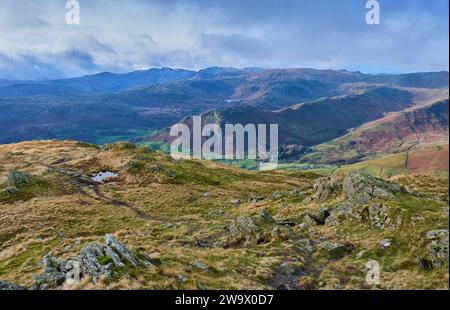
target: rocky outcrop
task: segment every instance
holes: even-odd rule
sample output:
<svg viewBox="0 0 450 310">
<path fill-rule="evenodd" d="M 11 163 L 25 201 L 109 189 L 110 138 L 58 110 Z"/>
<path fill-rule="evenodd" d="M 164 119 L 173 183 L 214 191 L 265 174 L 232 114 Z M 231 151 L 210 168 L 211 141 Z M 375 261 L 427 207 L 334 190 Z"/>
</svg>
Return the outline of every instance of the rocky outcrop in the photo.
<svg viewBox="0 0 450 310">
<path fill-rule="evenodd" d="M 0 280 L 0 291 L 5 290 L 26 290 L 26 288 L 22 286 L 11 283 L 4 281 Z"/>
<path fill-rule="evenodd" d="M 346 176 L 343 182 L 342 187 L 346 200 L 350 203 L 358 205 L 367 205 L 369 202 L 374 201 L 386 200 L 395 198 L 395 193 L 407 192 L 404 188 L 396 184 L 379 179 L 367 174 L 359 172 L 354 172 Z"/>
<path fill-rule="evenodd" d="M 449 258 L 449 234 L 448 230 L 442 230 L 432 230 L 427 232 L 426 238 L 432 241 L 427 248 L 427 254 L 428 258 L 431 262 L 431 263 L 434 268 L 438 268 L 442 266 Z"/>
<path fill-rule="evenodd" d="M 326 218 L 325 223 L 330 225 L 334 225 L 343 220 L 349 218 L 353 218 L 358 220 L 362 220 L 363 218 L 362 212 L 360 207 L 356 207 L 350 204 L 346 203 L 345 203 L 341 205 L 333 208 L 329 210 L 330 215 Z"/>
<path fill-rule="evenodd" d="M 391 220 L 388 213 L 389 208 L 387 205 L 381 204 L 374 204 L 370 206 L 369 205 L 368 212 L 370 221 L 372 226 L 378 228 L 383 229 L 388 227 L 391 226 Z"/>
<path fill-rule="evenodd" d="M 331 176 L 323 178 L 319 178 L 313 185 L 313 193 L 310 200 L 315 201 L 322 201 L 336 197 L 343 193 L 346 201 L 348 203 L 356 205 L 366 205 L 371 202 L 386 200 L 394 198 L 396 193 L 407 192 L 404 188 L 396 184 L 374 177 L 367 173 L 361 172 L 353 172 L 348 174 L 345 178 L 338 176 Z"/>
<path fill-rule="evenodd" d="M 371 226 L 381 229 L 394 229 L 398 227 L 401 223 L 401 217 L 397 218 L 396 221 L 392 220 L 389 215 L 389 206 L 385 204 L 373 203 L 368 206 L 362 206 L 345 203 L 341 205 L 336 207 L 329 210 L 330 215 L 326 218 L 325 223 L 330 225 L 334 225 L 343 220 L 351 218 L 362 221 L 366 221 L 370 222 Z"/>
<path fill-rule="evenodd" d="M 84 247 L 80 252 L 79 256 L 71 259 L 64 260 L 60 262 L 55 257 L 50 254 L 45 256 L 42 262 L 45 269 L 43 273 L 35 277 L 33 283 L 33 289 L 40 290 L 51 289 L 59 287 L 68 279 L 79 279 L 91 277 L 94 284 L 100 279 L 110 277 L 113 271 L 128 265 L 132 267 L 137 267 L 141 265 L 147 266 L 152 264 L 148 259 L 140 260 L 124 245 L 117 240 L 112 235 L 108 234 L 105 237 L 105 243 L 101 244 L 93 242 Z"/>
<path fill-rule="evenodd" d="M 19 192 L 20 188 L 25 185 L 29 183 L 30 179 L 30 175 L 29 174 L 13 170 L 10 170 L 7 176 L 6 180 L 7 184 L 7 188 L 6 190 L 11 194 L 13 194 Z"/>
<path fill-rule="evenodd" d="M 328 208 L 321 208 L 318 212 L 314 213 L 309 213 L 308 216 L 313 219 L 316 223 L 316 224 L 321 225 L 325 224 L 326 220 L 330 215 L 330 209 Z"/>
<path fill-rule="evenodd" d="M 229 235 L 227 244 L 232 245 L 240 245 L 247 246 L 254 245 L 264 240 L 263 239 L 260 228 L 255 224 L 254 220 L 250 217 L 242 216 L 238 216 L 228 227 L 228 231 Z"/>
<path fill-rule="evenodd" d="M 342 179 L 336 176 L 329 176 L 331 177 L 320 178 L 314 183 L 313 188 L 314 193 L 311 198 L 313 200 L 322 201 L 328 199 L 333 198 L 339 195 L 342 190 Z"/>
</svg>

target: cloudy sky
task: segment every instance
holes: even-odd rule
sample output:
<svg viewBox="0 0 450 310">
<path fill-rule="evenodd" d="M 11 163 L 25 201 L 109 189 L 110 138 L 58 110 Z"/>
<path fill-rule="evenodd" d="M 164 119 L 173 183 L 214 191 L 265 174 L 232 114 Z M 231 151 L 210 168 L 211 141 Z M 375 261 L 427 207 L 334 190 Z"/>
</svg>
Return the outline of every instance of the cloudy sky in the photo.
<svg viewBox="0 0 450 310">
<path fill-rule="evenodd" d="M 303 67 L 357 70 L 370 73 L 387 73 L 448 70 L 449 39 L 448 16 L 448 0 L 379 0 L 381 8 L 381 25 L 369 25 L 365 23 L 366 0 L 149 0 L 79 0 L 81 11 L 81 25 L 67 25 L 65 21 L 66 9 L 66 0 L 0 0 L 0 79 L 46 79 L 84 75 L 104 71 L 123 72 L 154 67 L 175 67 L 193 69 L 215 66 L 286 68 L 291 67 Z"/>
</svg>

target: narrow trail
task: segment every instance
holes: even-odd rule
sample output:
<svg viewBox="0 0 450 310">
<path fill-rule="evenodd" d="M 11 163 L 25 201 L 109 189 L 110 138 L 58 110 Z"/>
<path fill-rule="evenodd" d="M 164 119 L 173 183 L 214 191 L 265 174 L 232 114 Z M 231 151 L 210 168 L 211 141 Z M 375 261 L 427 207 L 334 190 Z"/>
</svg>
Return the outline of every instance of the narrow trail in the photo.
<svg viewBox="0 0 450 310">
<path fill-rule="evenodd" d="M 138 218 L 149 221 L 164 222 L 153 218 L 149 215 L 143 211 L 127 202 L 111 198 L 102 193 L 98 185 L 97 184 L 92 188 L 97 197 L 91 197 L 95 199 L 96 198 L 108 204 L 116 206 L 122 206 L 127 208 L 131 210 Z"/>
</svg>

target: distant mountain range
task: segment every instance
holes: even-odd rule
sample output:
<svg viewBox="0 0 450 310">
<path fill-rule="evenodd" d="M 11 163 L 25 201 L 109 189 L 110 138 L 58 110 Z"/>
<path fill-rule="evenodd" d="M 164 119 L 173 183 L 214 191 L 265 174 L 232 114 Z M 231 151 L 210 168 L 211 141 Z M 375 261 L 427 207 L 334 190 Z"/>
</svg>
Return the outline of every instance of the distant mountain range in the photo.
<svg viewBox="0 0 450 310">
<path fill-rule="evenodd" d="M 280 142 L 283 158 L 288 161 L 343 162 L 354 162 L 378 152 L 394 152 L 405 149 L 394 142 L 411 136 L 411 128 L 420 130 L 423 137 L 448 136 L 448 126 L 443 125 L 448 116 L 448 94 L 449 72 L 435 72 L 392 75 L 388 74 L 373 75 L 347 71 L 304 69 L 271 69 L 251 68 L 241 69 L 213 67 L 198 71 L 165 68 L 140 71 L 123 74 L 104 73 L 76 78 L 46 81 L 0 81 L 0 144 L 36 139 L 75 139 L 98 143 L 124 139 L 133 141 L 146 140 L 170 141 L 165 128 L 180 121 L 189 123 L 189 116 L 202 114 L 204 122 L 229 123 L 280 123 Z M 383 140 L 386 135 L 389 142 Z"/>
</svg>

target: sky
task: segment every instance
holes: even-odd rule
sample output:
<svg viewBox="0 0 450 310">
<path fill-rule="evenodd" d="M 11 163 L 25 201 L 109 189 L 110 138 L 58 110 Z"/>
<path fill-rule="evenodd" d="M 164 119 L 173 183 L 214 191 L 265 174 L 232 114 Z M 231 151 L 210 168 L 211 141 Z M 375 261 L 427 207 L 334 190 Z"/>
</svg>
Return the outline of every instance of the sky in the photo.
<svg viewBox="0 0 450 310">
<path fill-rule="evenodd" d="M 366 0 L 145 0 L 78 0 L 80 7 L 80 25 L 70 25 L 66 23 L 66 0 L 0 0 L 0 79 L 23 80 L 39 80 L 79 76 L 106 71 L 115 72 L 126 72 L 154 67 L 172 67 L 198 70 L 209 66 L 283 68 L 303 67 L 323 69 L 344 69 L 369 73 L 394 73 L 449 70 L 449 51 L 448 0 L 379 0 L 381 19 L 379 26 L 366 24 Z"/>
</svg>

